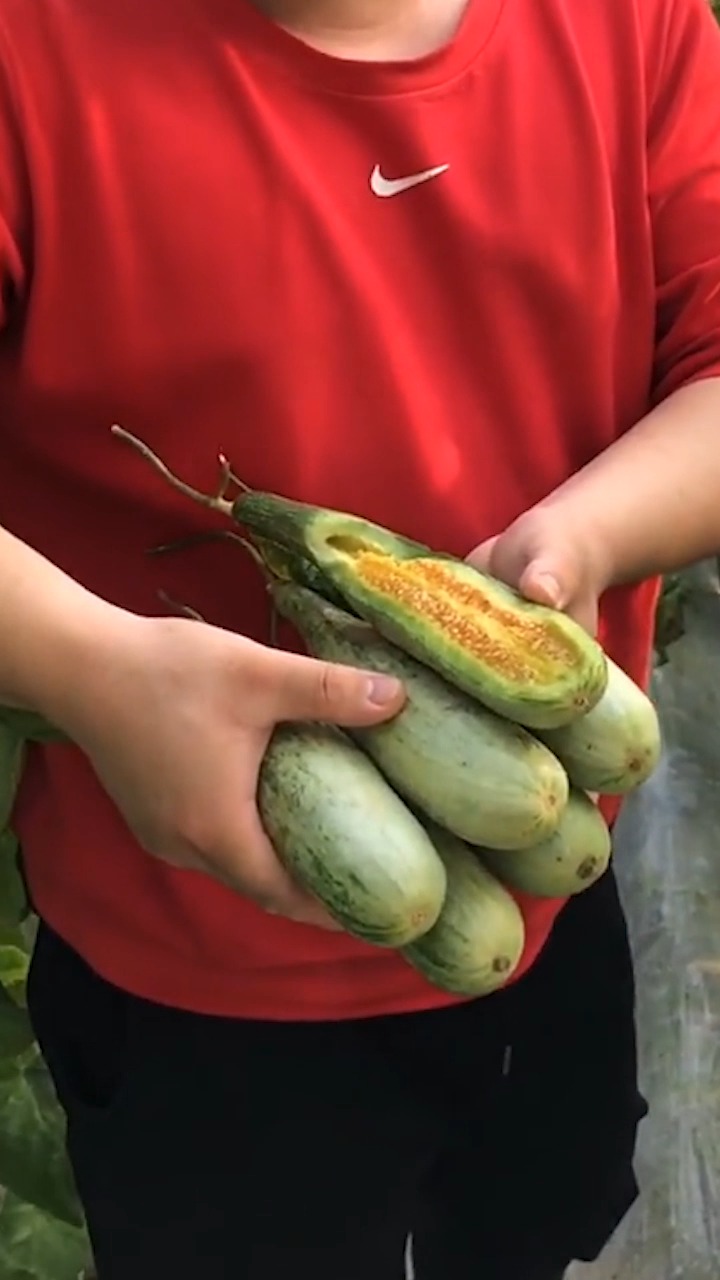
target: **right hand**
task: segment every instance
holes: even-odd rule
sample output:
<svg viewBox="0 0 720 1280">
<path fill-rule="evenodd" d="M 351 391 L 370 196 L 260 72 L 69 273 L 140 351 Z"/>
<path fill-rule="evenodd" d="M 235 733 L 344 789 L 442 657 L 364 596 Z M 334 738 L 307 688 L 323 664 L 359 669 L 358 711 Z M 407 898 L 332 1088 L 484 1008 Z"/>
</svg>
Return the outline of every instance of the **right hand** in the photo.
<svg viewBox="0 0 720 1280">
<path fill-rule="evenodd" d="M 79 683 L 72 672 L 61 711 L 54 718 L 88 756 L 102 785 L 120 810 L 137 840 L 147 852 L 177 867 L 202 870 L 275 914 L 328 928 L 338 928 L 323 908 L 293 880 L 279 861 L 263 829 L 256 802 L 259 769 L 273 729 L 278 722 L 306 719 L 350 726 L 376 724 L 399 712 L 405 699 L 401 685 L 388 678 L 270 648 L 204 623 L 177 618 L 142 618 L 111 609 Z"/>
</svg>

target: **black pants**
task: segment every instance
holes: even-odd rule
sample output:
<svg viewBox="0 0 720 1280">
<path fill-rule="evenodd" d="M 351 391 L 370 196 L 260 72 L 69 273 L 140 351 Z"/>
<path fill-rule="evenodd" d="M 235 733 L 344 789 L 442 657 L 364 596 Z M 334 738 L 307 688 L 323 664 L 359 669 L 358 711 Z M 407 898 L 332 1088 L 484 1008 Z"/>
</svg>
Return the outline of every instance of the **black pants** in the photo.
<svg viewBox="0 0 720 1280">
<path fill-rule="evenodd" d="M 31 1016 L 69 1120 L 69 1148 L 103 1280 L 402 1280 L 405 1239 L 412 1232 L 416 1280 L 559 1280 L 571 1260 L 594 1258 L 638 1193 L 632 1167 L 637 1123 L 646 1110 L 636 1084 L 633 981 L 625 927 L 613 878 L 609 876 L 566 908 L 536 969 L 508 992 L 447 1010 L 330 1024 L 274 1024 L 199 1016 L 151 1005 L 105 984 L 49 929 L 41 928 L 29 982 Z"/>
</svg>

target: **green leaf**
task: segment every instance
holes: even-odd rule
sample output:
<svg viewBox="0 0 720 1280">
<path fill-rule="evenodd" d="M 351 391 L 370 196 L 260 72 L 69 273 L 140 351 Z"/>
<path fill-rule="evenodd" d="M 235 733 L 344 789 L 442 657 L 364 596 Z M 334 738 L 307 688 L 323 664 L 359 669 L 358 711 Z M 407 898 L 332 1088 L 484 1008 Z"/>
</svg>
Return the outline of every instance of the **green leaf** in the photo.
<svg viewBox="0 0 720 1280">
<path fill-rule="evenodd" d="M 32 1047 L 35 1042 L 33 1030 L 29 1017 L 24 1008 L 20 1008 L 0 984 L 0 1059 L 14 1058 L 26 1052 Z"/>
<path fill-rule="evenodd" d="M 89 1242 L 84 1229 L 70 1226 L 53 1218 L 8 1192 L 0 1208 L 0 1275 L 3 1280 L 76 1280 L 91 1263 Z"/>
<path fill-rule="evenodd" d="M 22 879 L 18 867 L 18 841 L 11 830 L 0 831 L 0 925 L 13 926 L 24 920 L 28 913 L 28 904 Z"/>
<path fill-rule="evenodd" d="M 0 943 L 0 984 L 5 987 L 10 987 L 25 982 L 29 966 L 29 954 L 18 946 L 11 944 Z"/>
<path fill-rule="evenodd" d="M 6 924 L 0 923 L 0 947 L 8 946 L 17 948 L 26 953 L 31 949 L 26 942 L 24 931 L 24 927 L 19 921 L 12 924 Z"/>
<path fill-rule="evenodd" d="M 686 625 L 685 612 L 689 591 L 688 585 L 681 574 L 670 574 L 664 580 L 662 590 L 658 603 L 655 619 L 654 644 L 657 666 L 663 666 L 669 659 L 668 649 L 684 636 Z"/>
<path fill-rule="evenodd" d="M 4 733 L 9 737 L 32 742 L 45 743 L 68 740 L 66 735 L 35 713 L 21 709 L 2 706 L 0 710 L 0 734 Z"/>
<path fill-rule="evenodd" d="M 25 744 L 23 739 L 12 726 L 0 721 L 0 831 L 4 831 L 9 823 L 24 762 Z"/>
<path fill-rule="evenodd" d="M 0 1184 L 37 1207 L 72 1225 L 81 1225 L 83 1217 L 65 1147 L 65 1126 L 63 1114 L 52 1091 L 48 1087 L 48 1078 L 43 1063 L 38 1063 L 14 1074 L 0 1074 Z"/>
</svg>

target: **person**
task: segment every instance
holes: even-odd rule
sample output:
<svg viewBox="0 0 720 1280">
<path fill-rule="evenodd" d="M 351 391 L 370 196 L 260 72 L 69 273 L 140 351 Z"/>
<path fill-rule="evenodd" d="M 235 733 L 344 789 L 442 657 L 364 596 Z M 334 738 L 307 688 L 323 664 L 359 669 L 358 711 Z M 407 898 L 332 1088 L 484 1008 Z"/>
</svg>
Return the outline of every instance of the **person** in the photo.
<svg viewBox="0 0 720 1280">
<path fill-rule="evenodd" d="M 351 938 L 291 879 L 274 854 L 255 806 L 258 769 L 275 724 L 300 719 L 369 726 L 399 713 L 405 694 L 396 682 L 308 658 L 294 634 L 271 645 L 265 588 L 251 559 L 228 540 L 201 537 L 229 524 L 173 490 L 110 429 L 120 423 L 201 491 L 215 489 L 219 452 L 247 485 L 354 512 L 489 570 L 528 596 L 574 615 L 637 682 L 647 682 L 659 576 L 720 546 L 720 36 L 705 0 L 638 0 L 598 5 L 559 0 L 5 0 L 0 3 L 0 252 L 2 263 L 0 539 L 0 700 L 45 715 L 72 740 L 32 749 L 14 815 L 30 897 L 41 921 L 27 992 L 33 1021 L 68 1121 L 68 1146 L 101 1280 L 285 1280 L 401 1280 L 409 1239 L 416 1280 L 559 1280 L 573 1259 L 594 1260 L 638 1194 L 633 1168 L 636 1131 L 646 1109 L 637 1085 L 632 960 L 613 871 L 569 903 L 519 896 L 528 938 L 522 962 L 507 988 L 482 1000 L 459 1000 L 431 986 L 396 953 Z M 192 606 L 205 622 L 174 616 L 167 599 Z M 176 540 L 186 547 L 162 558 L 147 552 Z"/>
</svg>

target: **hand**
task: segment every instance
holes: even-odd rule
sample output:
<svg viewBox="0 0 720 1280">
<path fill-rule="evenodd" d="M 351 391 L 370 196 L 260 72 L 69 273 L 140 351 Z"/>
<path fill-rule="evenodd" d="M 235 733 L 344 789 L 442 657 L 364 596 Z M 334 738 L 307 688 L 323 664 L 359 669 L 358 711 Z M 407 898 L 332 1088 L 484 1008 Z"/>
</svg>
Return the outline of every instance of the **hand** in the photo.
<svg viewBox="0 0 720 1280">
<path fill-rule="evenodd" d="M 202 870 L 256 902 L 268 911 L 327 928 L 338 928 L 321 906 L 293 881 L 280 863 L 264 831 L 256 805 L 257 775 L 273 729 L 278 722 L 307 719 L 357 726 L 383 721 L 400 710 L 404 695 L 397 681 L 266 647 L 203 623 L 184 619 L 149 619 L 109 609 L 100 636 L 84 667 L 81 687 L 74 680 L 57 722 L 86 753 L 103 785 L 144 850 L 174 866 Z"/>
<path fill-rule="evenodd" d="M 535 507 L 519 518 L 502 533 L 483 542 L 466 557 L 469 563 L 514 587 L 527 599 L 564 611 L 595 636 L 597 630 L 599 598 L 609 584 L 609 573 L 600 539 L 574 525 L 570 527 L 563 519 L 561 506 Z"/>
</svg>

